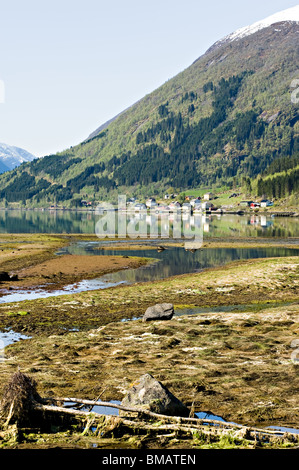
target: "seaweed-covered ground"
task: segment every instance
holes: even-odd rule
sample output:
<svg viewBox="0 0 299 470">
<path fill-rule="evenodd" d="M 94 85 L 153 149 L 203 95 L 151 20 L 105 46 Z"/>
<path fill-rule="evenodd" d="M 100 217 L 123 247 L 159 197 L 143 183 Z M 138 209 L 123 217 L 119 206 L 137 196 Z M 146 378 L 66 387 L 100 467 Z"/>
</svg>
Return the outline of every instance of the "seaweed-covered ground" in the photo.
<svg viewBox="0 0 299 470">
<path fill-rule="evenodd" d="M 251 426 L 281 426 L 299 428 L 298 399 L 298 373 L 299 261 L 297 256 L 284 258 L 272 258 L 235 262 L 223 267 L 149 283 L 137 284 L 0 306 L 0 329 L 9 328 L 32 336 L 5 348 L 5 359 L 0 366 L 1 384 L 5 385 L 17 368 L 36 379 L 42 397 L 68 396 L 94 399 L 100 396 L 102 400 L 121 400 L 131 383 L 147 372 L 163 383 L 185 404 L 196 411 L 210 412 L 229 421 Z M 88 446 L 96 437 L 77 436 L 77 445 L 70 433 L 59 434 L 27 439 L 21 446 L 71 446 Z M 141 318 L 147 307 L 159 302 L 172 302 L 178 314 L 185 308 L 189 314 L 174 316 L 171 320 L 143 322 Z M 131 435 L 124 441 L 95 439 L 99 447 L 135 446 Z M 191 439 L 187 444 L 179 441 L 168 445 L 175 447 L 183 445 L 198 446 L 203 445 Z M 149 444 L 160 448 L 159 442 Z M 195 307 L 202 309 L 190 314 Z"/>
</svg>

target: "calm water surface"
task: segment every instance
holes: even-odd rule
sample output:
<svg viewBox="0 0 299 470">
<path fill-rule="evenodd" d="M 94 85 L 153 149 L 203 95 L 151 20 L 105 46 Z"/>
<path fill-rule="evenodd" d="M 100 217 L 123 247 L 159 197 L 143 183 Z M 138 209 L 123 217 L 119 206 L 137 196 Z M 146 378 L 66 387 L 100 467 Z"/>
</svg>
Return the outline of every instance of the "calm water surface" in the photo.
<svg viewBox="0 0 299 470">
<path fill-rule="evenodd" d="M 245 236 L 260 237 L 299 237 L 299 218 L 287 217 L 273 217 L 265 215 L 237 215 L 233 214 L 221 215 L 199 215 L 191 216 L 188 214 L 182 214 L 182 223 L 186 228 L 201 225 L 206 239 L 211 236 L 220 237 Z M 94 212 L 89 212 L 38 210 L 0 210 L 0 233 L 75 233 L 94 234 L 97 223 L 101 217 Z M 135 219 L 147 224 L 148 232 L 158 218 L 159 224 L 159 228 L 170 225 L 170 231 L 176 216 L 165 214 L 155 216 L 147 215 L 121 214 L 116 214 L 116 224 L 123 219 L 128 223 Z"/>
<path fill-rule="evenodd" d="M 232 261 L 256 258 L 261 258 L 283 256 L 299 256 L 299 246 L 296 248 L 270 247 L 258 248 L 211 248 L 199 249 L 194 252 L 187 251 L 182 247 L 168 247 L 163 251 L 159 252 L 146 246 L 147 242 L 143 242 L 145 246 L 141 249 L 122 250 L 118 249 L 113 250 L 113 244 L 110 244 L 111 248 L 103 250 L 99 249 L 103 244 L 103 242 L 78 242 L 61 251 L 61 253 L 78 254 L 87 254 L 99 256 L 103 255 L 124 256 L 139 256 L 149 258 L 153 258 L 157 261 L 137 269 L 129 269 L 105 275 L 100 278 L 103 281 L 110 283 L 124 283 L 147 282 L 153 280 L 158 280 L 169 277 L 182 274 L 199 272 L 205 269 L 220 266 L 228 263 Z"/>
<path fill-rule="evenodd" d="M 103 289 L 122 284 L 142 283 L 188 273 L 195 273 L 206 269 L 224 265 L 232 261 L 248 259 L 299 255 L 299 248 L 268 247 L 258 248 L 208 248 L 196 250 L 195 252 L 187 251 L 182 247 L 170 247 L 160 252 L 147 246 L 148 241 L 137 241 L 145 246 L 140 249 L 113 249 L 113 242 L 111 247 L 107 248 L 107 242 L 84 242 L 80 241 L 60 250 L 58 255 L 67 254 L 98 256 L 114 255 L 119 256 L 134 256 L 150 258 L 154 261 L 137 269 L 127 269 L 107 274 L 91 280 L 84 280 L 55 291 L 49 292 L 41 287 L 30 291 L 15 289 L 4 294 L 0 299 L 0 303 L 13 302 L 86 291 L 91 290 Z M 100 249 L 106 244 L 106 250 Z M 158 243 L 153 241 L 152 244 Z"/>
<path fill-rule="evenodd" d="M 85 280 L 56 291 L 49 292 L 41 286 L 33 290 L 25 291 L 16 288 L 12 291 L 4 294 L 0 299 L 0 303 L 18 301 L 105 288 L 121 284 L 152 281 L 182 274 L 198 272 L 204 269 L 223 265 L 232 261 L 256 258 L 299 255 L 299 248 L 295 239 L 293 249 L 267 247 L 267 240 L 272 238 L 299 238 L 299 219 L 295 218 L 271 217 L 263 215 L 199 215 L 192 216 L 188 214 L 141 215 L 116 213 L 116 224 L 125 222 L 132 227 L 136 221 L 136 227 L 146 227 L 147 235 L 152 234 L 151 229 L 158 220 L 159 233 L 155 240 L 151 240 L 151 244 L 162 244 L 161 231 L 169 228 L 170 239 L 175 220 L 178 216 L 184 230 L 183 234 L 192 234 L 192 230 L 201 230 L 204 240 L 210 237 L 219 237 L 223 238 L 242 237 L 263 237 L 265 242 L 265 248 L 211 248 L 199 249 L 194 252 L 186 251 L 181 247 L 168 247 L 165 251 L 159 252 L 148 247 L 149 240 L 131 239 L 124 240 L 117 238 L 117 242 L 144 244 L 143 248 L 139 250 L 113 250 L 113 242 L 109 238 L 105 241 L 91 242 L 76 242 L 58 253 L 61 254 L 69 253 L 96 256 L 106 255 L 133 256 L 155 258 L 156 261 L 137 269 L 129 269 L 105 275 L 93 280 Z M 0 233 L 75 233 L 94 234 L 101 216 L 94 212 L 23 210 L 0 210 Z M 110 249 L 103 250 L 99 248 L 108 244 Z M 181 241 L 176 238 L 172 241 Z"/>
</svg>

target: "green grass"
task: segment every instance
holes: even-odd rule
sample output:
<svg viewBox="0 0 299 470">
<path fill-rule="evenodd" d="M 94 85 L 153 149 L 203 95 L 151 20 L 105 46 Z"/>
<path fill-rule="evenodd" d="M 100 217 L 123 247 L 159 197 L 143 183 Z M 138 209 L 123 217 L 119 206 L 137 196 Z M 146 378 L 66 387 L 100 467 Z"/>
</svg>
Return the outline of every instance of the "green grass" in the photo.
<svg viewBox="0 0 299 470">
<path fill-rule="evenodd" d="M 13 316 L 25 316 L 29 314 L 29 312 L 25 311 L 19 311 L 15 312 L 6 312 L 6 315 Z"/>
</svg>

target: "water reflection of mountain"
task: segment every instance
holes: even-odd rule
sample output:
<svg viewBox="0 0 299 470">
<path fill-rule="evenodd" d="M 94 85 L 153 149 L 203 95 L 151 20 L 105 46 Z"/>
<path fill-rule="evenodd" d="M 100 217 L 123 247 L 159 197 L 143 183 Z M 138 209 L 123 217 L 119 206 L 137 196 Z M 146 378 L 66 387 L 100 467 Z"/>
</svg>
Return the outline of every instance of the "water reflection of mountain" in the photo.
<svg viewBox="0 0 299 470">
<path fill-rule="evenodd" d="M 95 219 L 94 213 L 83 212 L 79 213 L 70 211 L 40 211 L 10 210 L 8 211 L 0 211 L 0 232 L 3 233 L 94 233 Z"/>
<path fill-rule="evenodd" d="M 275 218 L 265 215 L 243 215 L 229 214 L 225 215 L 215 214 L 167 214 L 131 214 L 118 212 L 113 213 L 115 230 L 117 235 L 119 226 L 125 226 L 132 231 L 135 238 L 143 232 L 143 236 L 176 237 L 184 235 L 190 238 L 201 229 L 204 238 L 215 237 L 232 237 L 236 236 L 274 238 L 289 237 L 299 237 L 299 219 L 289 217 Z M 94 212 L 89 212 L 37 210 L 0 210 L 0 233 L 80 233 L 93 234 L 101 216 Z"/>
<path fill-rule="evenodd" d="M 97 279 L 88 280 L 84 280 L 76 284 L 67 286 L 62 290 L 48 292 L 37 289 L 29 292 L 25 291 L 19 291 L 5 295 L 0 299 L 0 303 L 19 301 L 29 299 L 59 295 L 66 293 L 72 293 L 98 289 L 103 289 L 123 283 L 130 284 L 140 282 L 148 282 L 182 274 L 196 272 L 211 267 L 220 266 L 232 261 L 237 260 L 266 257 L 287 256 L 299 256 L 299 249 L 271 248 L 252 248 L 248 249 L 232 248 L 212 248 L 200 249 L 194 252 L 184 250 L 184 248 L 171 247 L 161 252 L 146 248 L 139 250 L 98 250 L 99 246 L 104 242 L 78 242 L 60 250 L 60 253 L 81 254 L 86 254 L 98 256 L 107 255 L 155 257 L 157 261 L 142 267 L 135 269 L 128 269 L 102 276 Z"/>
<path fill-rule="evenodd" d="M 144 282 L 161 279 L 177 275 L 188 273 L 198 272 L 204 269 L 223 265 L 236 260 L 243 260 L 255 258 L 259 258 L 283 256 L 299 256 L 299 249 L 271 248 L 212 248 L 200 249 L 194 252 L 186 251 L 182 248 L 174 247 L 169 248 L 161 252 L 157 252 L 150 249 L 132 250 L 94 250 L 94 246 L 86 245 L 86 253 L 98 255 L 139 256 L 143 257 L 154 258 L 160 261 L 137 269 L 130 269 L 106 275 L 100 279 L 112 282 Z M 84 245 L 81 243 L 81 250 L 84 250 Z"/>
</svg>

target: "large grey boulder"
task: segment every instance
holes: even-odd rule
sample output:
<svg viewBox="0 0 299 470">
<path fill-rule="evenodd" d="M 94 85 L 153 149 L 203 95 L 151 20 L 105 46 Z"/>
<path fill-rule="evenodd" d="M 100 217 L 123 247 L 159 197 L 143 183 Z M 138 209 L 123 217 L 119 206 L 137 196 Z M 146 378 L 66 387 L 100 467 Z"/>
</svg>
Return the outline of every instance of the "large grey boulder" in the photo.
<svg viewBox="0 0 299 470">
<path fill-rule="evenodd" d="M 148 308 L 147 309 L 143 317 L 143 321 L 160 320 L 170 320 L 172 317 L 174 313 L 174 308 L 172 304 L 170 303 L 160 303 L 162 304 L 157 304 Z"/>
<path fill-rule="evenodd" d="M 122 401 L 122 405 L 124 406 L 140 408 L 157 413 L 170 416 L 189 416 L 190 410 L 168 390 L 163 384 L 158 381 L 151 375 L 147 373 L 139 378 L 139 379 L 132 384 L 127 394 Z M 122 414 L 127 414 L 126 412 L 122 412 Z"/>
</svg>

